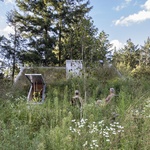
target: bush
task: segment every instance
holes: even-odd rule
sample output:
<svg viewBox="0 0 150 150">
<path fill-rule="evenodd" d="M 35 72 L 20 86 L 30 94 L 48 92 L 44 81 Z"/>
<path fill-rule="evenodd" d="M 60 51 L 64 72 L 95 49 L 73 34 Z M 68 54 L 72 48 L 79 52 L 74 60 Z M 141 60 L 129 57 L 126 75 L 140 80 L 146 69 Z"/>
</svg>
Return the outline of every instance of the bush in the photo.
<svg viewBox="0 0 150 150">
<path fill-rule="evenodd" d="M 145 78 L 146 79 L 150 79 L 150 67 L 148 66 L 137 66 L 136 68 L 132 70 L 131 75 L 135 78 L 140 79 Z"/>
</svg>

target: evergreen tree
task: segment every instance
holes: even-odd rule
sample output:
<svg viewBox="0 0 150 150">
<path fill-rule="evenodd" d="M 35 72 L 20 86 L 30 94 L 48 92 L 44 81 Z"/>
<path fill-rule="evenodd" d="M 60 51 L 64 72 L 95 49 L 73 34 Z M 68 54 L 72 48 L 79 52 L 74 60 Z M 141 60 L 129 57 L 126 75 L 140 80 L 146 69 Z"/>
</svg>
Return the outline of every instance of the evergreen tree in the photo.
<svg viewBox="0 0 150 150">
<path fill-rule="evenodd" d="M 2 38 L 1 36 L 0 47 L 2 53 L 3 61 L 4 66 L 7 67 L 9 66 L 9 68 L 12 68 L 12 74 L 11 72 L 12 82 L 14 81 L 14 77 L 15 67 L 12 65 L 14 65 L 14 61 L 16 57 L 15 56 L 16 53 L 14 53 L 14 46 L 11 40 L 6 38 L 3 36 Z"/>
<path fill-rule="evenodd" d="M 94 54 L 95 61 L 96 60 L 101 60 L 106 61 L 107 57 L 107 56 L 111 51 L 112 43 L 111 45 L 108 39 L 109 35 L 107 34 L 103 31 L 101 32 L 100 32 L 98 37 L 96 41 L 96 48 Z"/>
<path fill-rule="evenodd" d="M 76 29 L 72 26 L 76 26 L 77 23 L 84 18 L 85 20 L 85 15 L 90 11 L 91 7 L 88 8 L 89 2 L 90 1 L 84 0 L 73 0 L 75 1 L 69 0 L 52 0 L 54 1 L 46 0 L 34 0 L 36 1 L 26 0 L 22 1 L 20 0 L 16 0 L 16 4 L 19 8 L 19 12 L 16 12 L 16 19 L 19 23 L 20 25 L 19 29 L 21 32 L 21 36 L 27 39 L 27 50 L 22 53 L 22 58 L 26 61 L 32 61 L 33 64 L 37 64 L 38 65 L 42 64 L 47 66 L 51 64 L 56 64 L 58 58 L 59 62 L 59 65 L 63 64 L 64 61 L 68 54 L 66 51 L 66 47 L 71 44 L 68 42 L 70 39 L 70 35 L 69 37 L 67 36 L 71 33 L 75 35 Z M 78 37 L 74 37 L 74 38 L 78 39 L 82 39 Z M 74 39 L 70 40 L 74 42 Z M 57 59 L 56 58 L 57 55 Z"/>
<path fill-rule="evenodd" d="M 121 63 L 125 65 L 125 66 L 129 66 L 132 70 L 133 69 L 137 67 L 135 66 L 139 64 L 139 57 L 140 51 L 138 47 L 138 45 L 134 45 L 134 43 L 130 40 L 132 39 L 128 39 L 126 45 L 124 45 L 124 47 L 117 52 L 114 53 L 113 61 L 115 61 L 116 65 Z"/>
<path fill-rule="evenodd" d="M 89 62 L 91 62 L 92 58 L 92 53 L 94 46 L 94 38 L 97 32 L 97 30 L 94 26 L 92 21 L 90 17 L 88 17 L 80 19 L 80 21 L 74 22 L 71 27 L 69 32 L 66 35 L 65 43 L 64 46 L 63 55 L 62 55 L 64 62 L 66 59 L 70 59 L 83 60 Z"/>
<path fill-rule="evenodd" d="M 150 39 L 148 36 L 147 41 L 144 42 L 144 46 L 142 46 L 140 56 L 140 64 L 143 65 L 147 66 L 150 65 Z"/>
<path fill-rule="evenodd" d="M 12 81 L 13 83 L 16 69 L 16 64 L 19 63 L 19 54 L 21 49 L 21 45 L 22 43 L 20 35 L 17 29 L 18 27 L 18 25 L 15 19 L 14 12 L 15 11 L 10 11 L 12 12 L 7 13 L 7 21 L 8 25 L 10 25 L 14 30 L 14 35 L 13 33 L 9 34 L 9 38 L 5 38 L 3 35 L 0 39 L 1 43 L 0 44 L 1 51 L 3 56 L 2 56 L 5 62 L 6 62 L 5 64 L 10 68 L 12 72 L 11 73 Z"/>
<path fill-rule="evenodd" d="M 7 38 L 3 37 L 5 36 L 0 36 L 0 57 L 1 59 L 5 59 L 5 54 L 6 54 L 5 50 L 5 46 L 6 46 L 8 41 Z"/>
<path fill-rule="evenodd" d="M 56 34 L 54 22 L 54 17 L 53 12 L 54 14 L 54 8 L 46 5 L 43 0 L 39 0 L 35 1 L 27 0 L 22 1 L 20 0 L 16 0 L 16 4 L 19 8 L 19 12 L 16 12 L 16 20 L 20 25 L 19 29 L 21 33 L 21 36 L 27 39 L 26 47 L 27 47 L 23 54 L 22 58 L 23 58 L 25 62 L 30 62 L 35 65 L 41 65 L 48 66 L 48 65 L 57 63 L 57 60 L 54 52 L 53 52 L 55 45 L 56 38 Z"/>
<path fill-rule="evenodd" d="M 81 47 L 80 42 L 81 44 L 81 25 L 83 20 L 86 20 L 86 14 L 90 11 L 92 7 L 88 7 L 89 3 L 89 1 L 85 0 L 73 0 L 75 1 L 69 0 L 63 0 L 65 1 L 58 0 L 54 0 L 53 3 L 53 5 L 51 1 L 47 1 L 48 6 L 49 5 L 51 4 L 54 6 L 55 10 L 55 15 L 54 15 L 56 19 L 55 18 L 56 29 L 58 34 L 57 37 L 57 45 L 58 45 L 56 49 L 58 51 L 59 65 L 63 64 L 66 59 L 74 59 L 79 58 L 79 54 L 78 51 L 82 52 L 81 51 Z M 81 55 L 83 53 L 80 53 L 80 57 Z M 80 46 L 80 48 L 79 49 L 79 44 Z"/>
<path fill-rule="evenodd" d="M 15 68 L 17 56 L 17 53 L 19 45 L 19 34 L 17 32 L 17 26 L 18 28 L 15 18 L 14 13 L 12 10 L 11 12 L 7 14 L 7 16 L 8 24 L 12 26 L 14 29 L 14 36 L 11 32 L 10 36 L 10 40 L 9 40 L 11 44 L 10 43 L 11 47 L 11 48 L 7 50 L 8 56 L 10 56 L 12 61 L 12 81 L 14 81 L 15 71 L 16 68 Z M 10 61 L 10 58 L 9 59 Z"/>
<path fill-rule="evenodd" d="M 124 58 L 123 59 L 126 66 L 128 64 L 132 69 L 136 67 L 137 64 L 138 66 L 139 62 L 139 50 L 138 45 L 134 45 L 134 44 L 131 40 L 130 38 L 128 41 L 127 39 L 127 43 L 122 50 L 124 54 Z"/>
</svg>

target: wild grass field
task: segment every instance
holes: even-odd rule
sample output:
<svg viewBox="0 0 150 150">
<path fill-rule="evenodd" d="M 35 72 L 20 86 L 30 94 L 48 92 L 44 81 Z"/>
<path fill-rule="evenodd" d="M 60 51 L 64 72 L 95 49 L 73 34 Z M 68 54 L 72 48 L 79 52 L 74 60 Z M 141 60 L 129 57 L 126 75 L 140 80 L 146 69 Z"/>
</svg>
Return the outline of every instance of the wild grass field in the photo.
<svg viewBox="0 0 150 150">
<path fill-rule="evenodd" d="M 92 150 L 90 149 L 99 150 L 149 150 L 150 148 L 150 81 L 145 79 L 123 78 L 115 77 L 111 78 L 107 78 L 107 80 L 100 80 L 97 78 L 86 78 L 86 87 L 85 82 L 82 78 L 76 78 L 68 80 L 63 79 L 63 80 L 53 82 L 46 85 L 46 98 L 44 103 L 39 105 L 27 104 L 27 100 L 28 86 L 21 90 L 10 87 L 5 81 L 1 81 L 0 112 L 0 149 L 3 150 Z M 86 102 L 83 107 L 82 114 L 80 112 L 79 108 L 70 106 L 70 100 L 76 89 L 80 90 L 82 98 L 84 98 L 86 89 Z M 116 89 L 116 95 L 108 105 L 99 106 L 95 105 L 96 100 L 105 98 L 108 94 L 110 86 Z"/>
</svg>

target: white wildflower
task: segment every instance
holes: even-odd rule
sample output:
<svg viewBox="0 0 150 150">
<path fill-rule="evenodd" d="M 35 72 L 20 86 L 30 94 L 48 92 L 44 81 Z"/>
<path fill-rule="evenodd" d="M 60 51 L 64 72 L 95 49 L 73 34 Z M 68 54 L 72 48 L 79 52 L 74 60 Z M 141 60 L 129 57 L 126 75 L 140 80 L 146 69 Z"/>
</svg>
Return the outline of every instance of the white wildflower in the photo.
<svg viewBox="0 0 150 150">
<path fill-rule="evenodd" d="M 79 131 L 77 132 L 79 136 L 80 135 L 81 135 Z"/>
<path fill-rule="evenodd" d="M 77 132 L 76 129 L 73 128 L 72 132 Z"/>
<path fill-rule="evenodd" d="M 95 147 L 99 147 L 100 146 L 96 144 Z"/>
<path fill-rule="evenodd" d="M 100 131 L 99 134 L 100 134 L 104 133 Z"/>
<path fill-rule="evenodd" d="M 71 121 L 73 122 L 77 121 L 75 120 L 75 119 Z"/>
<path fill-rule="evenodd" d="M 88 143 L 87 140 L 83 145 L 84 148 Z"/>
<path fill-rule="evenodd" d="M 110 139 L 106 139 L 107 142 L 110 142 Z"/>
<path fill-rule="evenodd" d="M 105 135 L 105 137 L 109 137 L 109 135 Z"/>
<path fill-rule="evenodd" d="M 97 140 L 92 140 L 93 143 L 97 142 Z"/>
<path fill-rule="evenodd" d="M 118 125 L 120 123 L 118 122 L 114 122 L 114 124 Z"/>
</svg>

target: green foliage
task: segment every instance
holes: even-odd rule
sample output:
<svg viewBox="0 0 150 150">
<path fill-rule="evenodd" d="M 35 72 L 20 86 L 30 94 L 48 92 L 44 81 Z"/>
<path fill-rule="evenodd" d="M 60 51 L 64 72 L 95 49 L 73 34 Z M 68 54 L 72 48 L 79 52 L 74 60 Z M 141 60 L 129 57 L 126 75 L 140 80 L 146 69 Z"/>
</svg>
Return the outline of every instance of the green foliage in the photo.
<svg viewBox="0 0 150 150">
<path fill-rule="evenodd" d="M 141 149 L 149 149 L 149 126 L 150 122 L 149 117 L 149 106 L 150 102 L 149 87 L 149 80 L 126 78 L 127 79 L 114 78 L 106 81 L 105 85 L 94 78 L 87 78 L 87 88 L 89 93 L 87 95 L 88 100 L 86 104 L 84 104 L 82 111 L 82 120 L 79 108 L 73 107 L 70 104 L 70 98 L 73 96 L 75 88 L 81 90 L 81 95 L 84 99 L 84 91 L 82 78 L 73 78 L 75 79 L 65 80 L 49 84 L 47 90 L 47 96 L 45 102 L 42 104 L 28 104 L 25 96 L 21 96 L 22 92 L 19 95 L 19 92 L 11 91 L 4 99 L 0 98 L 0 128 L 1 132 L 0 137 L 0 148 L 9 150 L 16 149 L 14 150 L 24 149 L 33 150 L 31 149 L 43 150 L 47 149 L 54 150 L 63 150 L 67 149 L 72 150 L 77 149 L 82 150 L 93 149 L 97 150 L 102 149 L 106 150 L 110 149 L 114 150 L 119 149 L 137 149 L 137 147 Z M 100 106 L 95 105 L 95 98 L 99 95 L 100 98 L 104 98 L 108 93 L 110 87 L 114 87 L 116 90 L 116 95 L 109 104 Z"/>
<path fill-rule="evenodd" d="M 115 65 L 123 64 L 123 65 L 128 67 L 129 68 L 134 69 L 136 66 L 137 65 L 139 64 L 140 54 L 140 48 L 139 50 L 138 45 L 134 45 L 134 44 L 131 40 L 132 39 L 127 40 L 126 46 L 125 44 L 124 47 L 117 52 L 116 51 L 113 57 L 114 59 L 113 61 L 117 64 Z"/>
<path fill-rule="evenodd" d="M 112 47 L 112 43 L 111 45 L 108 39 L 109 35 L 107 34 L 103 31 L 102 30 L 99 34 L 98 38 L 96 40 L 95 49 L 93 51 L 93 56 L 92 56 L 94 61 L 95 59 L 96 61 L 101 60 L 105 61 L 106 59 L 106 55 L 112 51 L 110 50 Z"/>
<path fill-rule="evenodd" d="M 148 67 L 150 64 L 150 55 L 149 57 L 150 49 L 150 39 L 149 36 L 145 42 L 144 40 L 144 46 L 142 46 L 141 50 L 140 61 L 140 65 L 142 65 Z"/>
<path fill-rule="evenodd" d="M 132 70 L 130 66 L 127 64 L 126 66 L 125 64 L 121 62 L 122 63 L 118 63 L 117 66 L 117 68 L 121 73 L 123 76 L 130 76 Z"/>
<path fill-rule="evenodd" d="M 131 75 L 136 78 L 139 79 L 144 78 L 149 79 L 150 75 L 150 67 L 148 66 L 137 66 L 136 68 L 132 70 Z"/>
<path fill-rule="evenodd" d="M 39 66 L 47 66 L 59 64 L 60 67 L 64 63 L 66 59 L 72 59 L 72 55 L 75 58 L 82 58 L 81 54 L 82 52 L 81 48 L 82 46 L 81 42 L 85 37 L 88 44 L 90 44 L 95 35 L 97 30 L 94 26 L 92 21 L 88 14 L 92 7 L 89 6 L 89 1 L 87 0 L 64 1 L 58 2 L 57 0 L 51 1 L 31 1 L 27 0 L 21 1 L 17 0 L 15 1 L 17 9 L 12 11 L 8 13 L 7 18 L 9 22 L 15 29 L 15 34 L 13 40 L 15 44 L 15 51 L 19 49 L 18 57 L 20 61 L 24 64 L 29 64 Z M 89 47 L 86 51 L 90 51 Z M 7 44 L 7 48 L 8 46 L 11 44 Z M 74 50 L 69 51 L 73 48 Z M 82 35 L 85 33 L 84 37 Z M 84 28 L 85 32 L 83 33 Z"/>
</svg>

